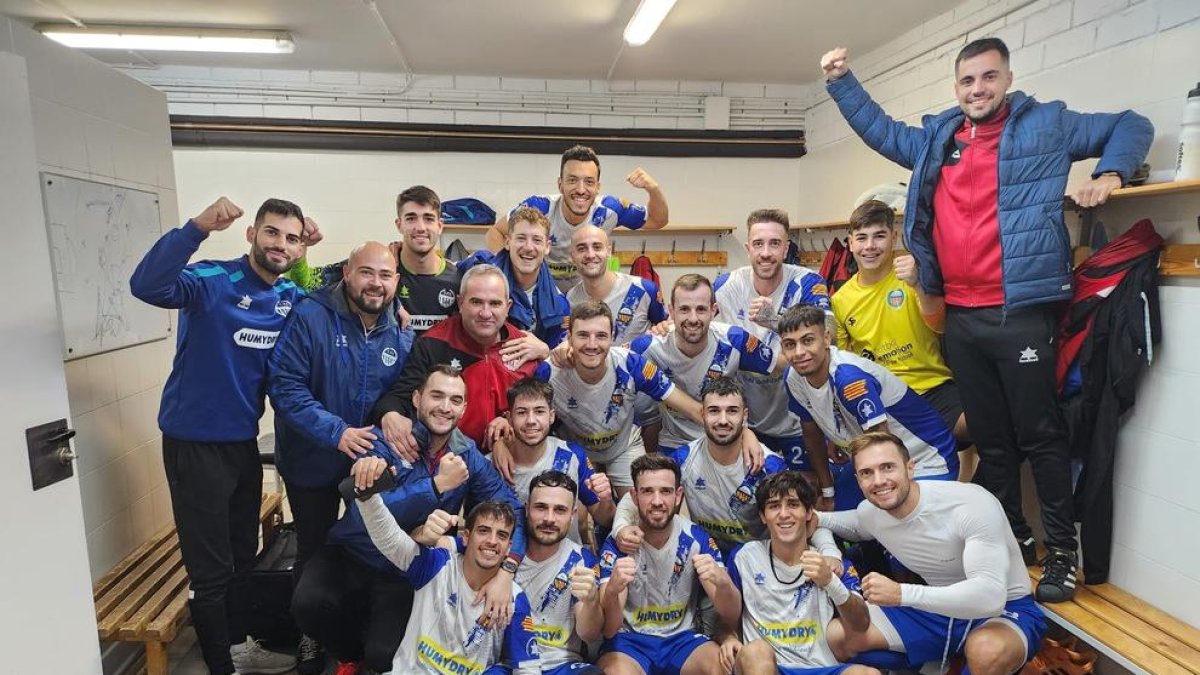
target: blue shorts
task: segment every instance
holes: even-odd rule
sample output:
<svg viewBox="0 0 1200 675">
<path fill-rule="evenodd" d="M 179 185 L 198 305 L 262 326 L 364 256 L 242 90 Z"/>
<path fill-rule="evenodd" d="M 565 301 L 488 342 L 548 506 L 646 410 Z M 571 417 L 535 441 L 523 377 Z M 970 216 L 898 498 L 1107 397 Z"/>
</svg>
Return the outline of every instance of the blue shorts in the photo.
<svg viewBox="0 0 1200 675">
<path fill-rule="evenodd" d="M 813 470 L 807 454 L 806 446 L 803 437 L 775 437 L 755 432 L 758 439 L 761 443 L 784 459 L 788 470 L 807 471 Z"/>
<path fill-rule="evenodd" d="M 976 620 L 955 619 L 910 607 L 879 607 L 902 640 L 909 663 L 914 666 L 932 661 L 941 661 L 944 655 L 955 656 L 963 653 L 968 632 L 989 622 L 1004 621 L 1013 627 L 1026 643 L 1026 662 L 1037 653 L 1047 626 L 1045 617 L 1031 595 L 1007 602 L 1001 615 L 993 618 Z"/>
<path fill-rule="evenodd" d="M 547 670 L 542 670 L 543 675 L 603 675 L 603 671 L 598 667 L 588 663 L 578 662 L 564 664 Z"/>
<path fill-rule="evenodd" d="M 601 653 L 618 652 L 635 660 L 647 675 L 679 675 L 686 661 L 697 648 L 711 641 L 706 635 L 686 631 L 669 637 L 664 637 L 628 632 L 618 632 L 612 639 L 605 641 Z"/>
<path fill-rule="evenodd" d="M 848 664 L 836 665 L 838 666 L 822 667 L 780 666 L 778 666 L 778 671 L 780 675 L 838 675 L 851 666 Z"/>
</svg>

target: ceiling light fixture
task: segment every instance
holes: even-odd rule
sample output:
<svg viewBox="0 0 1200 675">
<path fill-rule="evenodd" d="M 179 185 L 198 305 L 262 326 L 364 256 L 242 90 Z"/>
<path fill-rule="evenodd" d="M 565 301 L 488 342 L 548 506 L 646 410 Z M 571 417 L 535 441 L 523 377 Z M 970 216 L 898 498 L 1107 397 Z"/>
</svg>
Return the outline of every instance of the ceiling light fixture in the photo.
<svg viewBox="0 0 1200 675">
<path fill-rule="evenodd" d="M 294 52 L 294 43 L 290 34 L 284 31 L 264 30 L 129 26 L 93 26 L 82 28 L 68 24 L 39 24 L 34 28 L 47 37 L 70 47 L 86 49 L 113 49 L 143 51 L 171 51 L 237 53 L 288 54 Z"/>
<path fill-rule="evenodd" d="M 640 46 L 648 42 L 675 4 L 677 0 L 641 0 L 633 16 L 625 28 L 623 35 L 625 42 L 632 46 Z"/>
</svg>

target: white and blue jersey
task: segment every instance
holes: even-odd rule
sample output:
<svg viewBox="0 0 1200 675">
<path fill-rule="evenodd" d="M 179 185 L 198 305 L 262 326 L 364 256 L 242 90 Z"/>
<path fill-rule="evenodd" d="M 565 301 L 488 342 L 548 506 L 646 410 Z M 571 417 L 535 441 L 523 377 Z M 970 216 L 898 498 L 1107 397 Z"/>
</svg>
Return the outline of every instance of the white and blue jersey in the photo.
<svg viewBox="0 0 1200 675">
<path fill-rule="evenodd" d="M 578 501 L 588 508 L 598 503 L 599 499 L 587 483 L 594 473 L 593 465 L 587 457 L 586 452 L 580 445 L 557 438 L 549 435 L 546 439 L 544 452 L 537 462 L 529 466 L 515 465 L 512 472 L 513 488 L 521 501 L 527 505 L 531 481 L 543 472 L 552 470 L 561 472 L 575 480 L 578 487 Z M 569 535 L 573 542 L 581 542 L 577 519 L 572 519 Z"/>
<path fill-rule="evenodd" d="M 743 328 L 713 321 L 710 325 L 705 349 L 695 357 L 686 356 L 677 346 L 675 327 L 665 336 L 642 335 L 630 344 L 630 350 L 641 354 L 656 364 L 675 385 L 694 399 L 701 400 L 702 390 L 706 383 L 718 377 L 734 375 L 740 371 L 768 375 L 773 369 L 775 352 L 764 342 Z M 650 423 L 657 417 L 661 424 L 659 448 L 675 448 L 704 437 L 703 429 L 696 422 L 663 406 L 658 406 L 662 415 L 654 415 L 654 409 L 642 410 L 642 423 Z"/>
<path fill-rule="evenodd" d="M 879 424 L 886 423 L 888 430 L 902 440 L 916 463 L 915 476 L 919 478 L 944 477 L 952 479 L 957 476 L 959 464 L 953 435 L 935 409 L 882 365 L 830 346 L 829 351 L 829 378 L 821 387 L 814 387 L 802 376 L 789 367 L 786 371 L 785 380 L 789 404 L 793 412 L 806 422 L 814 422 L 829 440 L 844 448 L 856 437 Z"/>
<path fill-rule="evenodd" d="M 570 240 L 578 226 L 567 222 L 561 206 L 562 194 L 556 195 L 534 195 L 523 200 L 517 207 L 525 206 L 534 208 L 546 215 L 550 223 L 550 249 L 546 261 L 560 290 L 565 292 L 579 282 L 578 272 L 569 255 Z M 635 230 L 645 225 L 647 216 L 645 206 L 629 203 L 610 195 L 599 195 L 581 224 L 590 224 L 610 233 L 619 226 Z"/>
<path fill-rule="evenodd" d="M 516 581 L 526 592 L 530 603 L 533 626 L 532 631 L 537 641 L 543 673 L 568 663 L 582 661 L 582 642 L 575 629 L 575 606 L 577 601 L 571 592 L 571 571 L 581 565 L 599 573 L 597 557 L 573 541 L 563 540 L 554 555 L 542 562 L 534 562 L 527 556 L 521 562 L 516 574 Z"/>
<path fill-rule="evenodd" d="M 747 313 L 752 301 L 759 296 L 753 285 L 754 277 L 750 267 L 743 267 L 717 277 L 714 283 L 720 320 L 747 330 L 763 342 L 775 353 L 779 348 L 779 340 L 774 331 L 780 317 L 786 309 L 799 304 L 812 304 L 830 312 L 831 306 L 825 281 L 821 275 L 805 267 L 785 264 L 782 268 L 783 280 L 769 296 L 771 303 L 760 318 L 769 328 L 759 324 Z M 737 375 L 745 390 L 747 404 L 750 411 L 750 424 L 757 434 L 779 438 L 797 438 L 803 436 L 799 420 L 789 412 L 786 399 L 778 395 L 783 379 L 781 374 L 763 374 L 742 370 Z"/>
<path fill-rule="evenodd" d="M 420 546 L 401 529 L 377 494 L 360 505 L 370 537 L 385 557 L 406 574 L 415 591 L 411 615 L 402 641 L 393 660 L 393 672 L 435 675 L 481 675 L 494 665 L 504 663 L 514 675 L 539 675 L 538 648 L 532 630 L 534 623 L 528 598 L 519 585 L 513 584 L 514 612 L 510 624 L 502 632 L 481 626 L 485 605 L 472 603 L 476 591 L 470 587 L 462 571 L 463 555 L 443 549 Z"/>
<path fill-rule="evenodd" d="M 683 633 L 691 633 L 695 615 L 697 600 L 702 591 L 692 561 L 693 555 L 710 554 L 718 564 L 723 564 L 723 558 L 713 539 L 702 529 L 683 516 L 675 515 L 671 526 L 672 532 L 661 550 L 643 541 L 636 554 L 637 570 L 628 587 L 620 632 L 667 638 Z M 600 584 L 608 583 L 616 560 L 626 556 L 617 547 L 611 535 L 606 540 L 600 552 Z"/>
<path fill-rule="evenodd" d="M 164 234 L 139 263 L 129 282 L 133 296 L 158 307 L 179 310 L 177 344 L 171 373 L 165 383 L 157 423 L 164 434 L 183 441 L 221 443 L 247 441 L 257 438 L 259 418 L 264 413 L 268 359 L 291 308 L 307 294 L 288 279 L 279 278 L 272 286 L 262 279 L 252 268 L 247 255 L 235 260 L 186 263 L 208 236 L 192 222 Z"/>
<path fill-rule="evenodd" d="M 589 384 L 582 381 L 574 368 L 560 368 L 547 361 L 538 365 L 535 376 L 550 383 L 555 390 L 554 407 L 558 418 L 585 449 L 593 462 L 605 464 L 622 455 L 629 449 L 634 438 L 633 425 L 636 394 L 641 393 L 659 401 L 670 395 L 675 387 L 657 366 L 640 355 L 619 347 L 611 347 L 606 371 L 600 383 Z M 640 432 L 635 439 L 640 446 Z"/>
<path fill-rule="evenodd" d="M 623 273 L 615 273 L 616 280 L 612 289 L 602 301 L 609 307 L 614 319 L 613 345 L 624 345 L 641 336 L 645 335 L 650 326 L 657 324 L 667 319 L 667 313 L 663 305 L 661 290 L 651 281 Z M 565 296 L 572 307 L 590 299 L 582 284 L 576 284 Z"/>
<path fill-rule="evenodd" d="M 827 642 L 827 627 L 835 616 L 835 605 L 828 592 L 806 577 L 800 564 L 789 566 L 771 555 L 768 541 L 753 541 L 738 547 L 730 554 L 727 564 L 731 579 L 742 595 L 743 605 L 741 628 L 743 642 L 747 644 L 755 640 L 765 639 L 773 648 L 777 665 L 783 667 L 820 668 L 838 666 L 839 662 Z M 853 566 L 846 563 L 837 582 L 853 593 L 861 593 L 860 581 Z"/>
</svg>

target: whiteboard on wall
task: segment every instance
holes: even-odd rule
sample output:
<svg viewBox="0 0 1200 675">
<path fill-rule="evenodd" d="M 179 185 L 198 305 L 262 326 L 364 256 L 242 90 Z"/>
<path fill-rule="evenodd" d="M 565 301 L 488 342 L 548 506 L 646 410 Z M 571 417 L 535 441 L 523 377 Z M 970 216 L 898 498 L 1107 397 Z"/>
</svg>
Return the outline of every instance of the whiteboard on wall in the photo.
<svg viewBox="0 0 1200 675">
<path fill-rule="evenodd" d="M 42 172 L 41 183 L 60 319 L 64 337 L 64 358 L 68 360 L 168 337 L 170 322 L 167 310 L 149 305 L 133 297 L 129 289 L 129 279 L 138 263 L 161 235 L 158 197 L 154 193 Z"/>
</svg>

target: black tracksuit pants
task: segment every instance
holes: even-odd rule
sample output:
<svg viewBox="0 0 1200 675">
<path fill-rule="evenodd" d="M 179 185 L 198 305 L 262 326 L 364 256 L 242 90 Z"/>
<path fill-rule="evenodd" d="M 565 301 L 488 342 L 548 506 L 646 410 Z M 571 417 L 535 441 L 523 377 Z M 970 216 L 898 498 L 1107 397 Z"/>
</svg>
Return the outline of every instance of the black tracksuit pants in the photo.
<svg viewBox="0 0 1200 675">
<path fill-rule="evenodd" d="M 324 544 L 329 531 L 337 521 L 342 498 L 336 486 L 310 488 L 297 486 L 284 476 L 284 481 L 297 539 L 297 558 L 293 571 L 293 584 L 298 584 L 303 572 L 304 566 Z"/>
<path fill-rule="evenodd" d="M 243 642 L 247 636 L 249 605 L 248 581 L 258 548 L 259 514 L 262 492 L 263 470 L 256 440 L 232 443 L 209 443 L 184 441 L 163 435 L 164 464 L 183 561 L 188 574 L 192 596 L 189 608 L 203 656 L 211 675 L 228 675 L 235 672 L 230 655 L 230 645 Z"/>
<path fill-rule="evenodd" d="M 1041 506 L 1047 546 L 1075 553 L 1077 544 L 1073 513 L 1071 470 L 1066 425 L 1057 399 L 1055 374 L 1057 345 L 1053 342 L 1056 329 L 1056 313 L 1053 305 L 1040 305 L 1006 312 L 1000 307 L 970 308 L 947 306 L 945 334 L 945 357 L 959 387 L 963 408 L 980 460 L 974 481 L 992 492 L 1002 504 L 1016 538 L 1021 542 L 1033 534 L 1021 510 L 1020 463 L 1029 460 Z"/>
</svg>

